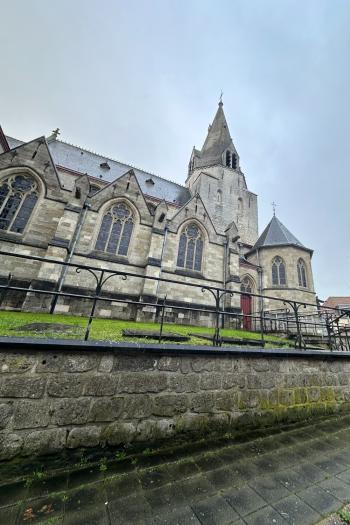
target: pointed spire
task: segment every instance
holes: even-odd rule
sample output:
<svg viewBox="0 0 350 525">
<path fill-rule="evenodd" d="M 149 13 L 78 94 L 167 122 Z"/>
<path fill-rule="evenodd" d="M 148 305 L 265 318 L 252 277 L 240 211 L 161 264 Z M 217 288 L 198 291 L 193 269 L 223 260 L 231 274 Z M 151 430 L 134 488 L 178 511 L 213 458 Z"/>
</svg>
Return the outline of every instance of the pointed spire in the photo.
<svg viewBox="0 0 350 525">
<path fill-rule="evenodd" d="M 217 112 L 211 125 L 208 130 L 207 136 L 201 151 L 202 156 L 211 157 L 221 156 L 223 152 L 232 142 L 232 141 L 223 109 L 223 103 L 221 99 L 220 99 Z"/>
</svg>

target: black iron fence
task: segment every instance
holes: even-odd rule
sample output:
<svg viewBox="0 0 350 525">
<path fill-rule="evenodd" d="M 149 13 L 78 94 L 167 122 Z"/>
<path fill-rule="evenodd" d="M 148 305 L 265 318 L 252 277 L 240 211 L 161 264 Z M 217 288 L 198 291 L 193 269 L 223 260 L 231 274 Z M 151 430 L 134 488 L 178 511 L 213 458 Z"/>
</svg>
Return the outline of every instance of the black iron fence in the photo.
<svg viewBox="0 0 350 525">
<path fill-rule="evenodd" d="M 243 343 L 234 338 L 222 336 L 222 329 L 226 327 L 249 330 L 260 334 L 260 343 L 264 346 L 267 335 L 276 334 L 290 342 L 295 348 L 304 349 L 312 347 L 326 348 L 332 350 L 350 351 L 350 311 L 331 308 L 324 308 L 320 302 L 315 303 L 301 302 L 291 299 L 245 292 L 183 281 L 100 267 L 92 266 L 29 255 L 0 251 L 0 256 L 45 264 L 58 265 L 79 274 L 86 272 L 92 276 L 94 284 L 79 292 L 68 291 L 67 287 L 51 280 L 49 290 L 37 285 L 38 279 L 30 280 L 11 273 L 0 277 L 0 309 L 4 309 L 9 293 L 21 293 L 24 301 L 28 294 L 50 297 L 49 303 L 42 306 L 41 311 L 55 314 L 60 298 L 89 301 L 90 305 L 84 339 L 89 340 L 91 326 L 94 318 L 98 317 L 97 308 L 99 302 L 125 304 L 143 308 L 148 307 L 155 309 L 155 318 L 160 324 L 158 339 L 160 343 L 163 338 L 163 329 L 167 310 L 203 313 L 207 316 L 207 327 L 213 329 L 213 334 L 208 336 L 215 347 L 226 343 L 231 344 Z M 117 298 L 104 290 L 105 283 L 116 277 L 126 282 L 130 277 L 153 282 L 198 289 L 208 297 L 203 306 L 179 305 L 168 293 L 156 300 L 148 301 L 142 294 L 136 299 L 118 293 L 118 280 L 116 280 L 114 290 L 118 294 Z M 250 296 L 259 304 L 259 308 L 249 313 L 243 312 L 238 308 L 227 308 L 225 299 L 232 298 L 239 300 L 243 296 Z M 283 304 L 283 308 L 265 309 L 266 302 Z M 247 338 L 248 343 L 258 341 Z M 17 304 L 17 310 L 21 305 Z"/>
</svg>

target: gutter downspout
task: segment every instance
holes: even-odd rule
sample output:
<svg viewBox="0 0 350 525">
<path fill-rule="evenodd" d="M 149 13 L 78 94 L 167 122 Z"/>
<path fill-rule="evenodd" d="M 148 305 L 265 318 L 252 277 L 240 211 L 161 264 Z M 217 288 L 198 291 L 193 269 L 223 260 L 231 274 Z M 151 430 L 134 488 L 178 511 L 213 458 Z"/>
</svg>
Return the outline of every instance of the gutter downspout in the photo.
<svg viewBox="0 0 350 525">
<path fill-rule="evenodd" d="M 81 210 L 73 236 L 72 240 L 68 248 L 68 252 L 65 258 L 65 263 L 70 263 L 73 257 L 76 246 L 78 241 L 80 237 L 81 230 L 85 220 L 87 212 L 90 208 L 90 205 L 85 201 Z M 69 267 L 67 266 L 63 266 L 57 287 L 57 292 L 61 292 Z M 50 314 L 53 314 L 58 300 L 59 295 L 55 295 L 50 308 Z"/>
<path fill-rule="evenodd" d="M 162 265 L 165 248 L 167 238 L 168 228 L 169 227 L 165 226 L 164 231 L 164 236 L 161 254 L 160 259 L 160 265 L 159 278 L 161 277 L 162 271 Z M 158 294 L 160 283 L 158 280 L 156 292 L 157 302 L 158 300 Z"/>
</svg>

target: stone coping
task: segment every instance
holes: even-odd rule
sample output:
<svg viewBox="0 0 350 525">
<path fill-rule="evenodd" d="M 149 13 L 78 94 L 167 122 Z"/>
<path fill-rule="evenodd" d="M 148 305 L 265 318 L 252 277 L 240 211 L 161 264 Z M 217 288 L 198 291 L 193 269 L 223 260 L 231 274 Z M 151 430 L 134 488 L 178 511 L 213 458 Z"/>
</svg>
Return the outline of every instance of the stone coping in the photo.
<svg viewBox="0 0 350 525">
<path fill-rule="evenodd" d="M 312 358 L 321 359 L 350 358 L 350 352 L 308 349 L 306 350 L 279 348 L 268 349 L 264 348 L 248 347 L 217 347 L 205 345 L 190 345 L 120 342 L 92 340 L 86 341 L 67 339 L 54 339 L 23 337 L 0 337 L 0 352 L 12 350 L 19 351 L 44 351 L 62 352 L 66 351 L 103 352 L 137 352 L 173 355 L 181 356 L 190 354 L 217 357 L 230 355 L 233 357 L 238 356 L 276 358 L 284 357 L 297 358 Z"/>
</svg>

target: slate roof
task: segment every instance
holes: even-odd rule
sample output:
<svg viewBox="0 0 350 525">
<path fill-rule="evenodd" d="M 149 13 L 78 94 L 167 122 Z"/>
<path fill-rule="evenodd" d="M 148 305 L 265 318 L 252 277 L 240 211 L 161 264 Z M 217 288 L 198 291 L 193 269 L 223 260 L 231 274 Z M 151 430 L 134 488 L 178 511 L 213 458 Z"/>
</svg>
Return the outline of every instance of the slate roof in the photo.
<svg viewBox="0 0 350 525">
<path fill-rule="evenodd" d="M 186 187 L 132 166 L 67 143 L 59 140 L 51 140 L 48 144 L 51 154 L 56 165 L 80 173 L 86 173 L 90 176 L 109 182 L 112 182 L 131 169 L 133 169 L 142 191 L 145 195 L 179 205 L 183 205 L 190 200 L 191 196 L 190 191 Z M 7 139 L 11 149 L 23 144 L 23 142 L 8 136 Z M 101 164 L 106 164 L 110 167 L 101 167 Z"/>
<path fill-rule="evenodd" d="M 251 251 L 255 250 L 262 247 L 281 246 L 287 246 L 289 245 L 299 247 L 309 251 L 311 251 L 302 244 L 281 222 L 278 218 L 274 215 L 269 223 L 265 229 L 256 242 Z"/>
<path fill-rule="evenodd" d="M 223 104 L 221 101 L 211 126 L 209 127 L 207 136 L 200 152 L 197 150 L 193 150 L 196 157 L 196 166 L 205 166 L 214 163 L 222 163 L 222 153 L 229 147 L 234 147 L 230 134 L 228 126 L 223 109 Z"/>
</svg>

